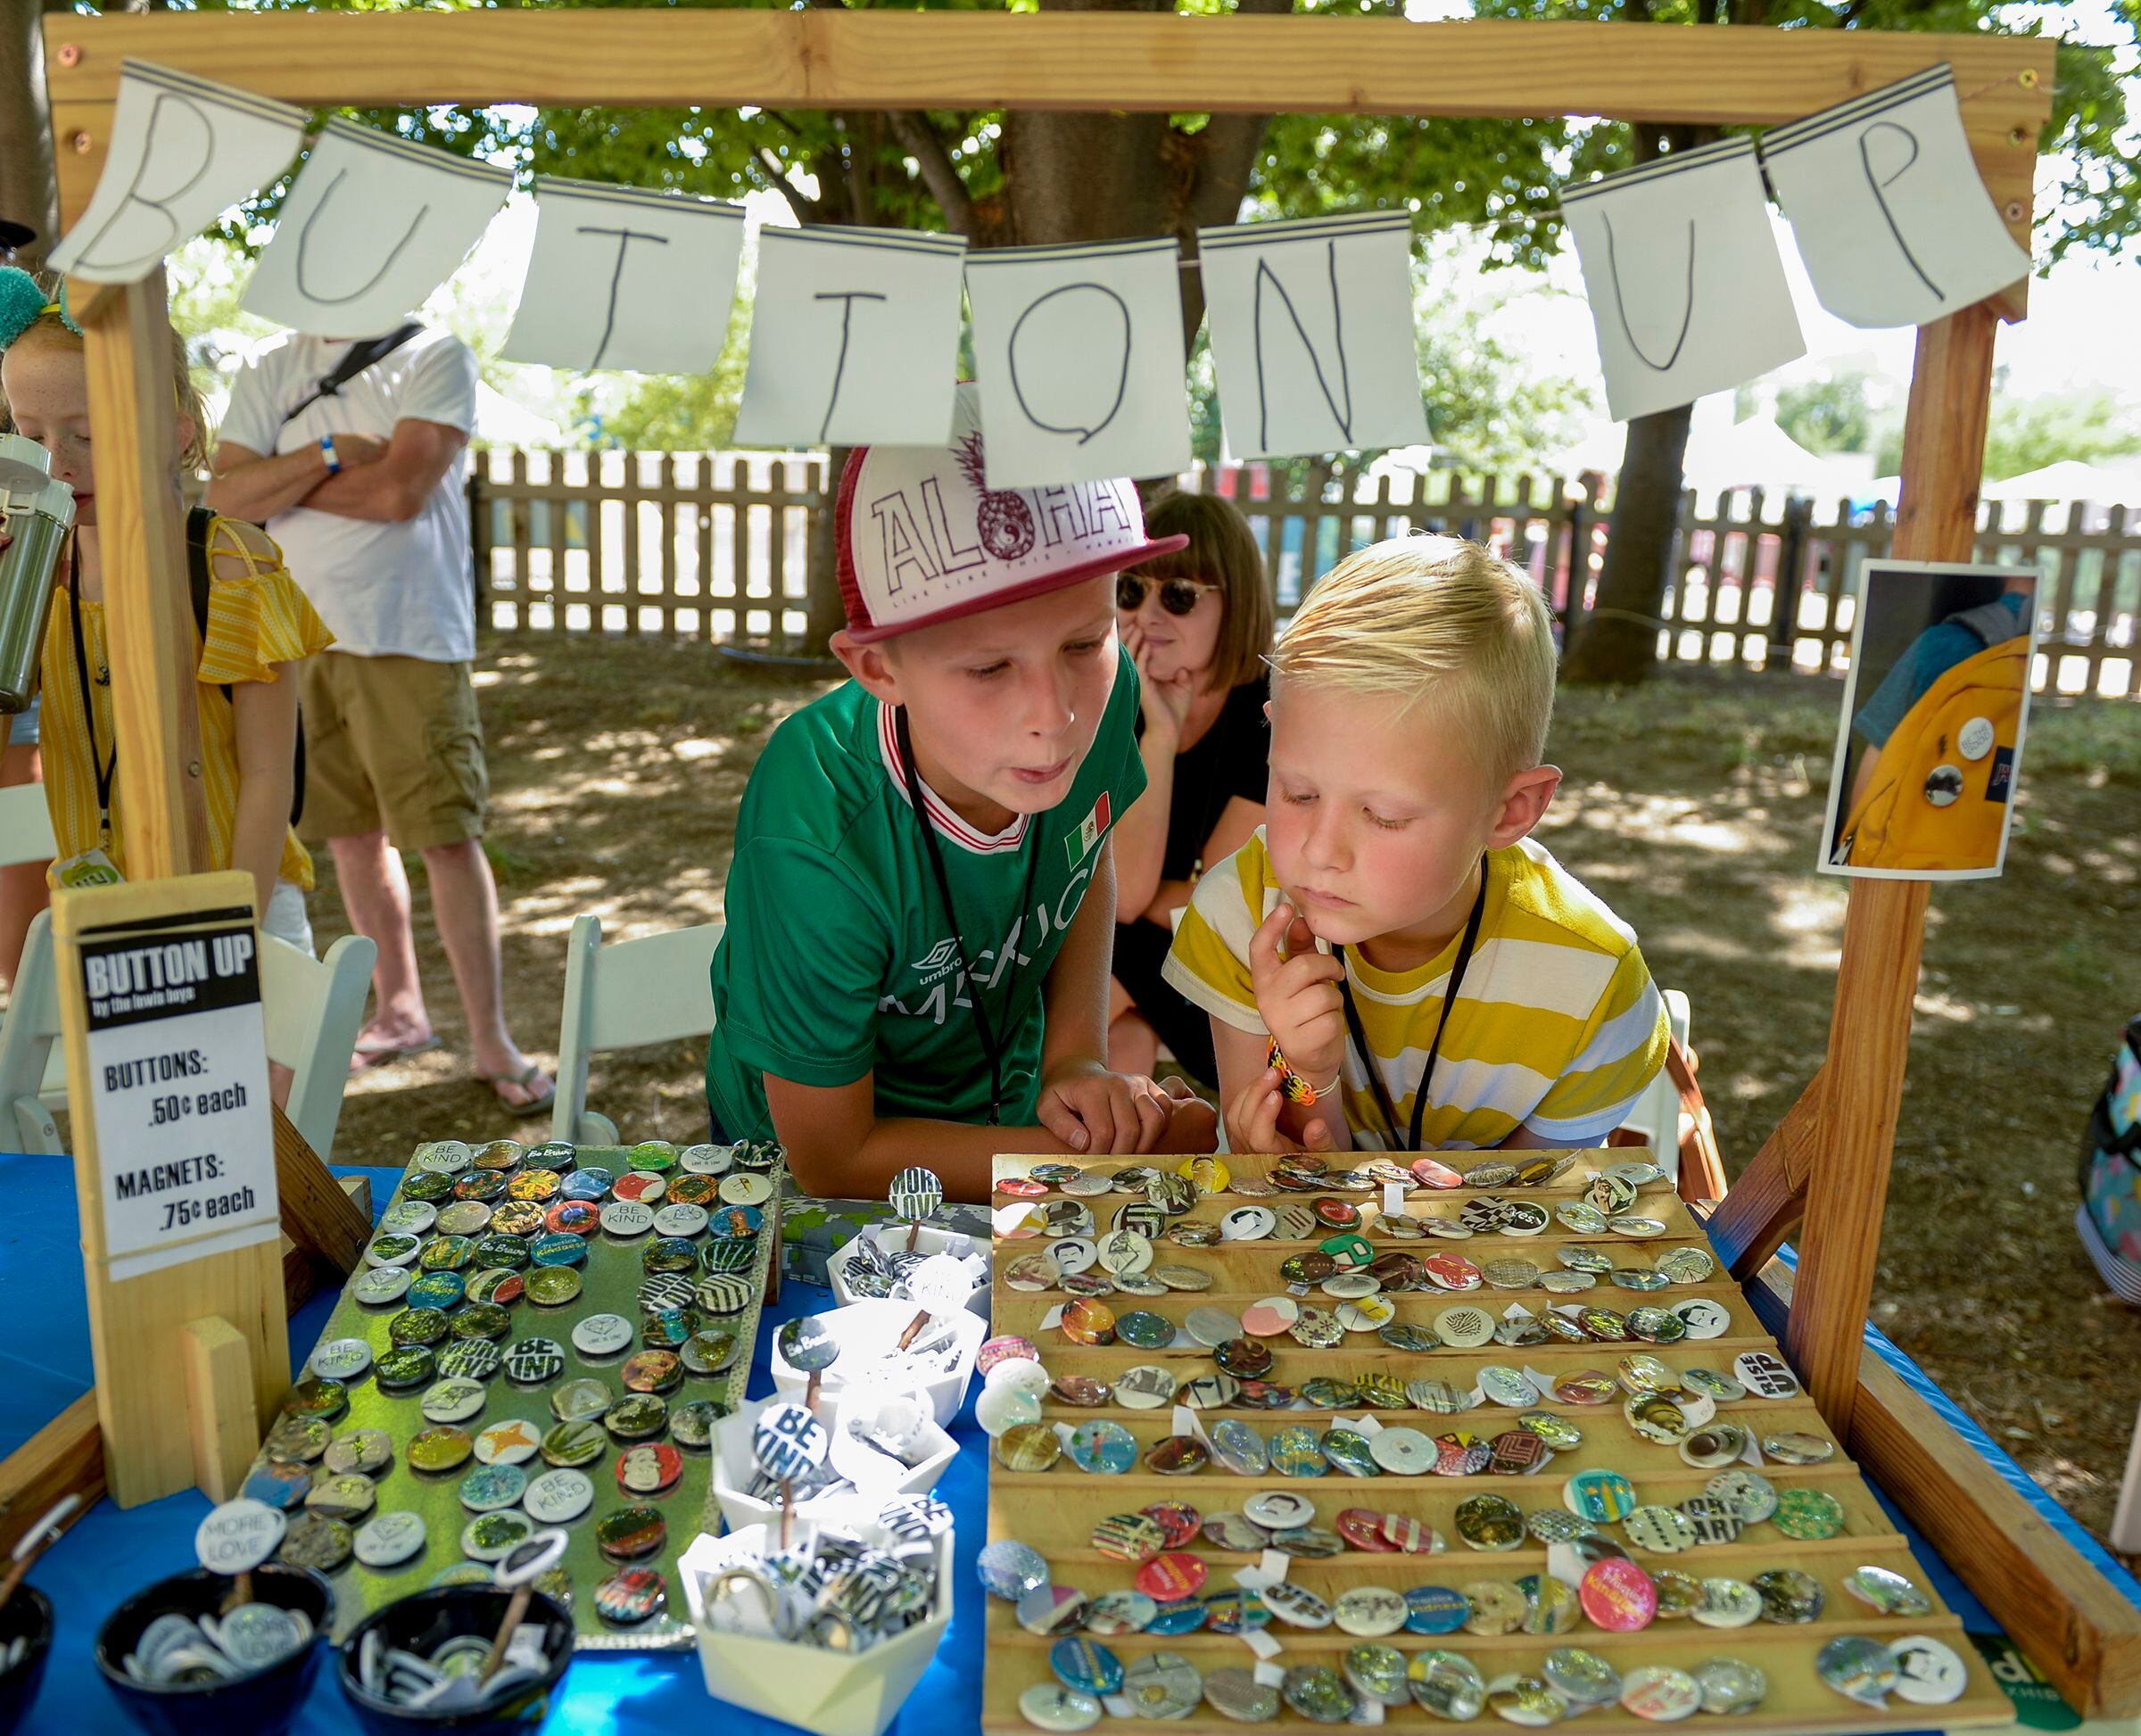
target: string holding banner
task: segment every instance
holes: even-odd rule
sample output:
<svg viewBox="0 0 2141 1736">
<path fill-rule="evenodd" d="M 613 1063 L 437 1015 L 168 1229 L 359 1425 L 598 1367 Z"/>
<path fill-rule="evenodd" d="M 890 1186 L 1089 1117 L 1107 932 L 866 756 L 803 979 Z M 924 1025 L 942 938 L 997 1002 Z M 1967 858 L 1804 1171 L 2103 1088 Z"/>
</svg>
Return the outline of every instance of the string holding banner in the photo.
<svg viewBox="0 0 2141 1736">
<path fill-rule="evenodd" d="M 1868 328 L 1915 325 L 1938 318 L 1999 292 L 2028 274 L 2030 260 L 2014 242 L 1985 188 L 1970 152 L 1951 68 L 1941 66 L 1767 133 L 1761 141 L 1761 160 L 1793 228 L 1794 238 L 1823 307 L 1853 326 Z"/>
<path fill-rule="evenodd" d="M 1203 272 L 1221 409 L 1231 450 L 1251 459 L 1411 445 L 1427 437 L 1413 327 L 1408 214 L 1365 211 L 1201 229 L 1199 260 L 1185 262 L 1170 237 L 969 252 L 959 236 L 830 226 L 761 231 L 758 293 L 737 437 L 749 444 L 937 443 L 950 421 L 950 382 L 964 283 L 995 488 L 1177 471 L 1190 459 L 1178 271 Z M 1805 353 L 1766 207 L 1765 165 L 1823 306 L 1860 327 L 1922 324 L 2009 287 L 2029 269 L 1978 176 L 1951 68 L 1942 65 L 1765 134 L 1721 141 L 1562 192 L 1592 314 L 1611 415 L 1624 421 L 1740 384 Z M 631 186 L 539 177 L 537 241 L 503 357 L 567 368 L 697 374 L 713 367 L 725 336 L 746 233 L 740 205 Z M 356 337 L 389 330 L 455 270 L 506 198 L 512 173 L 335 119 L 315 142 L 243 302 L 247 310 L 319 336 Z M 145 62 L 127 63 L 105 174 L 54 260 L 88 282 L 139 278 L 181 237 L 277 174 L 302 138 L 299 110 Z"/>
<path fill-rule="evenodd" d="M 1804 355 L 1804 346 L 1773 232 L 1752 141 L 1742 136 L 1704 145 L 1562 192 L 1563 215 L 1575 245 L 1592 315 L 1611 415 L 1620 421 L 1677 407 L 1708 393 L 1730 389 Z"/>
<path fill-rule="evenodd" d="M 518 307 L 502 353 L 505 360 L 578 369 L 612 368 L 656 373 L 697 374 L 712 368 L 725 340 L 744 244 L 746 209 L 731 202 L 559 178 L 537 178 L 533 187 L 538 213 L 536 237 Z"/>
</svg>

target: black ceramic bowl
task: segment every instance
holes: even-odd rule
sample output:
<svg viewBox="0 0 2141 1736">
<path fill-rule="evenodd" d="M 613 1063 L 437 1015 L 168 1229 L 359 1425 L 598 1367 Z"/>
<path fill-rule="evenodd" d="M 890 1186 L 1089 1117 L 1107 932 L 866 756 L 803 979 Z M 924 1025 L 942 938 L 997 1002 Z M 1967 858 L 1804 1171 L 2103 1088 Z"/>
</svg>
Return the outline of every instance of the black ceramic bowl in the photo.
<svg viewBox="0 0 2141 1736">
<path fill-rule="evenodd" d="M 343 1692 L 363 1726 L 375 1736 L 409 1736 L 415 1731 L 451 1731 L 458 1736 L 485 1736 L 532 1731 L 543 1721 L 558 1683 L 570 1661 L 575 1635 L 572 1618 L 556 1601 L 540 1592 L 533 1596 L 524 1620 L 545 1626 L 551 1663 L 542 1680 L 500 1703 L 476 1707 L 434 1711 L 401 1706 L 369 1693 L 362 1685 L 360 1658 L 366 1635 L 376 1631 L 385 1646 L 426 1656 L 444 1642 L 467 1634 L 492 1640 L 504 1617 L 511 1594 L 484 1586 L 450 1586 L 416 1592 L 374 1613 L 351 1632 L 339 1650 L 338 1677 Z"/>
<path fill-rule="evenodd" d="M 0 1670 L 0 1736 L 11 1736 L 35 1699 L 45 1672 L 54 1633 L 53 1613 L 48 1599 L 31 1586 L 20 1585 L 0 1616 L 0 1655 L 4 1655 L 18 1639 L 24 1642 L 23 1657 L 12 1669 Z"/>
<path fill-rule="evenodd" d="M 305 1615 L 314 1625 L 314 1641 L 267 1669 L 226 1682 L 194 1686 L 157 1686 L 137 1682 L 125 1672 L 122 1659 L 136 1649 L 142 1634 L 157 1616 L 170 1613 L 194 1617 L 216 1615 L 232 1588 L 230 1579 L 198 1568 L 158 1583 L 128 1600 L 104 1624 L 94 1649 L 96 1664 L 124 1712 L 151 1736 L 194 1736 L 211 1728 L 252 1736 L 277 1736 L 290 1726 L 309 1690 L 323 1651 L 321 1641 L 332 1621 L 335 1596 L 329 1583 L 316 1571 L 270 1562 L 252 1571 L 254 1598 Z"/>
</svg>

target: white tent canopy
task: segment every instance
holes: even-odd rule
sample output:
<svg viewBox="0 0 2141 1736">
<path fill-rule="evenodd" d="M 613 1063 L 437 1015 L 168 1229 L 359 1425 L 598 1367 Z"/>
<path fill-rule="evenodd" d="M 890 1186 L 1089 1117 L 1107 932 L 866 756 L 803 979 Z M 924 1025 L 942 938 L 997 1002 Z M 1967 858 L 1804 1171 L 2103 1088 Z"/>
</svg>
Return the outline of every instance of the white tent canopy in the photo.
<svg viewBox="0 0 2141 1736">
<path fill-rule="evenodd" d="M 2101 505 L 2141 504 L 2141 466 L 2110 467 L 2066 459 L 1981 487 L 1981 498 L 2002 500 L 2078 500 Z"/>
</svg>

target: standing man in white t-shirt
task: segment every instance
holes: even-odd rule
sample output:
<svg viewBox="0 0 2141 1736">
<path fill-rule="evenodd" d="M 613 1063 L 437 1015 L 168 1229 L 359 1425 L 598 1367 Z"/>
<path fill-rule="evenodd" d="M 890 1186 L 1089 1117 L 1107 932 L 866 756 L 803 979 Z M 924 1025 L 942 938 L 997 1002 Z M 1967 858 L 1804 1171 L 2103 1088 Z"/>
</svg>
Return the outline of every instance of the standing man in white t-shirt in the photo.
<svg viewBox="0 0 2141 1736">
<path fill-rule="evenodd" d="M 374 1017 L 357 1040 L 358 1064 L 375 1064 L 438 1046 L 417 972 L 403 850 L 423 855 L 435 916 L 467 1018 L 475 1071 L 516 1114 L 542 1111 L 554 1095 L 550 1081 L 518 1050 L 503 1022 L 496 889 L 481 843 L 488 783 L 470 668 L 475 644 L 468 525 L 459 460 L 475 420 L 477 363 L 468 347 L 449 334 L 419 327 L 334 389 L 321 392 L 360 341 L 293 334 L 267 344 L 240 372 L 224 419 L 209 500 L 217 511 L 263 525 L 280 544 L 291 572 L 337 638 L 335 649 L 308 660 L 300 680 L 308 765 L 301 834 L 329 841 L 351 924 L 378 945 Z"/>
</svg>

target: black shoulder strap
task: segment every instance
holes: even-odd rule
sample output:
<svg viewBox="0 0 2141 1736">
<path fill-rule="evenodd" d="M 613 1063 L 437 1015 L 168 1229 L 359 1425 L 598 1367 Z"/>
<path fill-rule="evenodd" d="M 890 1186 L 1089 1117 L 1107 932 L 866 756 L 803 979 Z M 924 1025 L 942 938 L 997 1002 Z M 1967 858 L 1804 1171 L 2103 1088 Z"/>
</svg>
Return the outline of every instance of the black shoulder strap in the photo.
<svg viewBox="0 0 2141 1736">
<path fill-rule="evenodd" d="M 338 394 L 342 386 L 410 341 L 425 329 L 421 322 L 409 321 L 390 333 L 353 345 L 327 376 L 282 417 L 285 425 L 321 398 Z"/>
<path fill-rule="evenodd" d="M 211 575 L 209 561 L 208 541 L 214 517 L 212 511 L 205 507 L 195 507 L 188 511 L 186 525 L 187 568 L 193 618 L 204 645 L 208 630 L 211 599 Z"/>
</svg>

